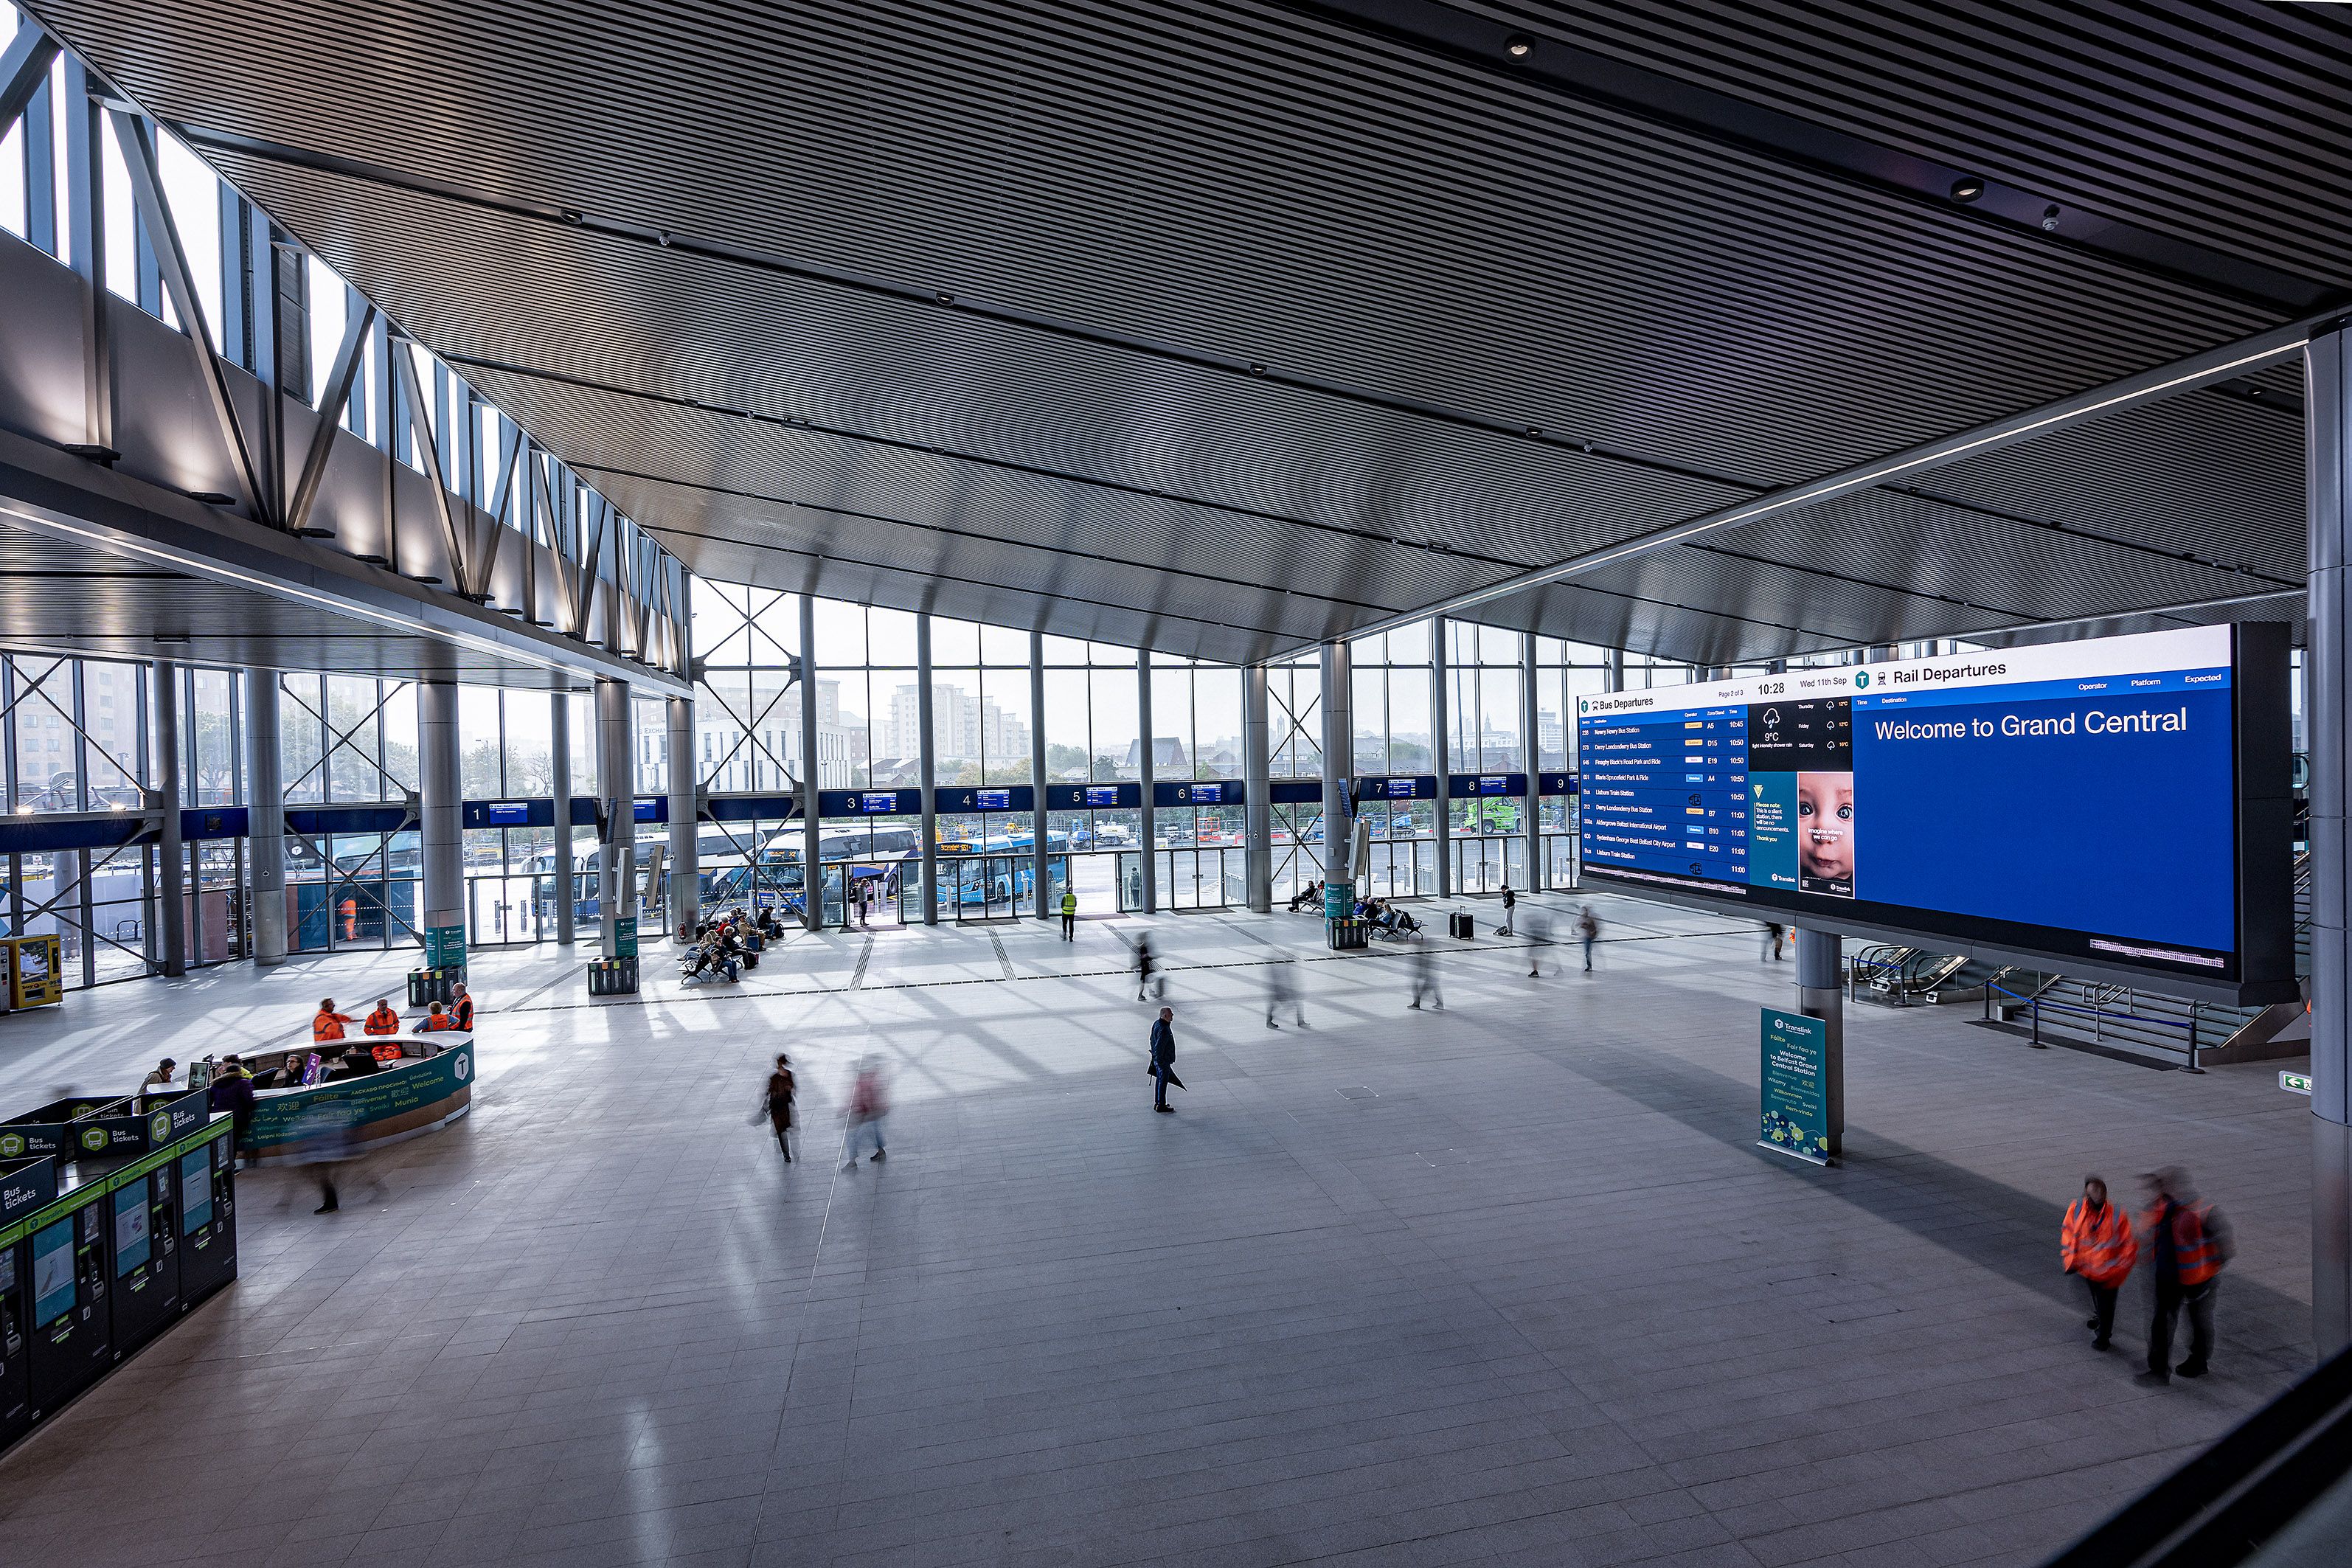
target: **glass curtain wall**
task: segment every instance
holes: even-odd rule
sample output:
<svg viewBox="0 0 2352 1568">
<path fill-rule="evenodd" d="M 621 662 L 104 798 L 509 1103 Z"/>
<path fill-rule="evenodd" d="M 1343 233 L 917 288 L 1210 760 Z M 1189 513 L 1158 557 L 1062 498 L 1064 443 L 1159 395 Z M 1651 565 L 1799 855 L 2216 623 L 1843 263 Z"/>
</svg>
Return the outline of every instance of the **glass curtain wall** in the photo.
<svg viewBox="0 0 2352 1568">
<path fill-rule="evenodd" d="M 695 745 L 698 786 L 712 795 L 789 794 L 803 776 L 800 689 L 794 671 L 800 650 L 800 595 L 714 582 L 698 582 L 692 597 L 694 646 L 703 672 L 698 689 Z M 793 822 L 784 816 L 763 816 L 754 820 L 704 823 L 697 828 L 701 907 L 718 910 L 792 908 L 799 900 L 799 846 Z M 854 784 L 840 712 L 840 680 L 823 678 L 816 682 L 820 711 L 818 786 L 832 789 Z"/>
<path fill-rule="evenodd" d="M 837 786 L 872 795 L 914 788 L 920 783 L 917 618 L 912 613 L 818 598 L 812 606 L 815 642 L 813 658 L 819 704 L 820 784 L 825 784 L 825 756 L 838 749 Z M 826 817 L 820 821 L 820 888 L 826 921 L 920 920 L 920 823 L 917 813 Z M 803 903 L 799 833 L 794 830 L 762 859 L 776 864 L 793 909 Z"/>
<path fill-rule="evenodd" d="M 1012 808 L 1009 787 L 1032 785 L 1029 639 L 1026 632 L 936 616 L 931 619 L 932 699 L 936 784 L 943 789 L 970 790 L 975 810 L 940 812 L 939 890 L 943 919 L 1009 918 L 1036 913 L 1032 816 Z M 908 709 L 893 719 L 919 735 L 919 688 L 899 698 Z"/>
<path fill-rule="evenodd" d="M 1579 764 L 1577 752 L 1579 700 L 1607 689 L 1609 655 L 1606 649 L 1538 636 L 1535 640 L 1537 694 L 1536 768 L 1542 772 L 1574 772 Z M 1545 795 L 1540 801 L 1541 886 L 1554 889 L 1570 889 L 1579 885 L 1576 795 Z"/>
<path fill-rule="evenodd" d="M 1242 676 L 1237 668 L 1155 654 L 1150 666 L 1155 785 L 1235 783 L 1243 778 Z M 1162 907 L 1172 909 L 1222 908 L 1246 900 L 1246 806 L 1228 797 L 1238 791 L 1182 790 L 1189 798 L 1156 807 L 1154 830 L 1158 888 Z"/>
<path fill-rule="evenodd" d="M 402 805 L 418 787 L 415 689 L 406 680 L 285 671 L 279 675 L 280 763 L 284 802 L 289 806 Z M 293 952 L 333 951 L 352 947 L 380 950 L 416 941 L 421 851 L 415 827 L 389 814 L 375 830 L 329 834 L 308 831 L 289 820 L 285 839 L 288 946 Z"/>
<path fill-rule="evenodd" d="M 1449 770 L 1455 774 L 1495 775 L 1527 771 L 1521 708 L 1524 640 L 1521 633 L 1457 621 L 1447 622 Z M 1448 806 L 1454 889 L 1462 893 L 1498 891 L 1505 886 L 1527 888 L 1522 799 L 1507 794 L 1456 798 Z"/>
<path fill-rule="evenodd" d="M 1350 645 L 1353 761 L 1354 776 L 1423 776 L 1434 772 L 1433 673 L 1429 624 L 1420 623 L 1379 636 L 1357 639 Z M 1437 890 L 1434 801 L 1366 797 L 1357 802 L 1357 816 L 1365 824 L 1370 847 L 1370 873 L 1360 896 L 1387 898 L 1433 895 Z"/>
<path fill-rule="evenodd" d="M 1066 855 L 1070 881 L 1083 913 L 1096 914 L 1141 907 L 1141 814 L 1132 789 L 1121 791 L 1121 784 L 1139 784 L 1141 757 L 1136 650 L 1047 636 L 1043 640 L 1045 749 L 1048 784 L 1088 785 L 1087 808 L 1053 812 L 1048 822 L 1049 851 Z"/>
</svg>

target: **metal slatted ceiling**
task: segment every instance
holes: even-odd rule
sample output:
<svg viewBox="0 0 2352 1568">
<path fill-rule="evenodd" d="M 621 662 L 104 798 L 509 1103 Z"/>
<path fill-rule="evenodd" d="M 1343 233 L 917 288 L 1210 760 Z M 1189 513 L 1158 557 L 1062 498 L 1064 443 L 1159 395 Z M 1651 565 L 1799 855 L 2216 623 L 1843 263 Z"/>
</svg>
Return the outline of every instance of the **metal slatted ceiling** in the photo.
<svg viewBox="0 0 2352 1568">
<path fill-rule="evenodd" d="M 2352 79 L 2352 20 L 2342 6 L 2247 0 L 2136 0 L 2126 5 L 2051 4 L 2051 0 L 1980 0 L 1929 6 L 1868 0 L 1685 0 L 1669 8 L 1630 0 L 1528 0 L 1517 5 L 1465 5 L 1593 49 L 1926 155 L 2049 191 L 2053 197 L 2325 279 L 2345 281 L 2352 252 L 2352 121 L 2346 113 L 2346 82 Z"/>
<path fill-rule="evenodd" d="M 152 564 L 0 521 L 0 620 L 13 646 L 92 656 L 147 659 L 167 657 L 191 663 L 318 669 L 351 674 L 454 676 L 482 683 L 546 689 L 556 684 L 547 669 L 524 660 L 509 660 L 421 634 L 410 635 L 274 595 L 158 569 Z M 233 634 L 207 628 L 240 627 Z"/>
<path fill-rule="evenodd" d="M 706 559 L 713 542 L 808 550 L 918 571 L 922 550 L 986 551 L 990 578 L 1003 584 L 1046 581 L 1077 564 L 1115 569 L 1132 577 L 1119 602 L 1139 603 L 1162 577 L 1203 598 L 1195 617 L 1258 637 L 1317 637 L 1371 612 L 1410 608 L 1410 602 L 1381 605 L 1359 596 L 1383 557 L 1410 554 L 1434 581 L 1471 587 L 1503 574 L 1496 565 L 1403 547 L 1351 531 L 1311 530 L 1139 494 L 1098 495 L 1061 481 L 973 465 L 927 452 L 843 442 L 823 434 L 764 425 L 745 433 L 733 415 L 628 403 L 616 410 L 609 395 L 488 372 L 478 379 L 494 398 L 532 399 L 536 426 L 564 442 L 584 474 L 633 515 L 665 519 L 653 526 L 696 569 L 724 578 Z M 621 467 L 616 456 L 640 460 L 649 439 L 672 455 L 657 475 Z"/>
<path fill-rule="evenodd" d="M 2303 426 L 2295 413 L 2207 392 L 2136 407 L 2108 419 L 1956 463 L 1922 477 L 1921 488 L 1933 494 L 2045 521 L 2105 532 L 2154 550 L 2266 574 L 2279 586 L 2300 587 L 2306 569 Z"/>
<path fill-rule="evenodd" d="M 1237 5 L 954 8 L 810 5 L 776 16 L 678 7 L 651 44 L 635 10 L 607 5 L 389 8 L 63 1 L 42 10 L 133 94 L 163 114 L 537 202 L 881 276 L 1512 420 L 1754 485 L 1811 475 L 2235 335 L 2270 318 L 2105 262 L 1536 93 L 1291 13 Z M 223 155 L 233 174 L 436 349 L 503 341 L 535 368 L 755 407 L 763 397 L 814 397 L 848 420 L 890 419 L 900 440 L 970 435 L 983 454 L 1131 484 L 1178 472 L 1218 492 L 1326 507 L 1326 521 L 1468 519 L 1497 559 L 1554 559 L 1713 503 L 1700 481 L 1638 468 L 1613 489 L 1540 448 L 1122 350 L 1100 349 L 765 272 L 721 282 L 722 266 L 561 226 Z M 1354 590 L 1367 603 L 1434 595 L 1427 558 L 1404 552 Z"/>
<path fill-rule="evenodd" d="M 1223 7 L 798 7 L 789 36 L 738 36 L 708 14 L 669 12 L 661 47 L 599 32 L 605 6 L 568 5 L 560 31 L 509 5 L 449 17 L 447 46 L 414 53 L 352 47 L 365 20 L 301 5 L 213 12 L 150 43 L 126 78 L 166 113 L 661 230 L 704 237 L 1428 399 L 1767 482 L 1806 477 L 2236 335 L 2267 318 L 2053 248 L 1660 132 L 1298 18 Z M 251 53 L 177 86 L 146 61 L 251 40 Z"/>
</svg>

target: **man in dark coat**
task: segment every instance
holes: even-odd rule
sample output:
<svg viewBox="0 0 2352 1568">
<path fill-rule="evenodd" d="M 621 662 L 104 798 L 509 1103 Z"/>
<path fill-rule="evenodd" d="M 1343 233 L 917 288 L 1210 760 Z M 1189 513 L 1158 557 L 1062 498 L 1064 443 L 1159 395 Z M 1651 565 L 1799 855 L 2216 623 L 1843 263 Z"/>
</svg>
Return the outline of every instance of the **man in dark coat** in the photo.
<svg viewBox="0 0 2352 1568">
<path fill-rule="evenodd" d="M 1172 1031 L 1173 1007 L 1163 1006 L 1152 1026 L 1150 1037 L 1150 1064 L 1149 1069 L 1155 1079 L 1154 1111 L 1172 1113 L 1174 1108 L 1167 1103 L 1166 1093 L 1169 1084 L 1173 1083 L 1179 1088 L 1184 1087 L 1175 1073 L 1172 1066 L 1176 1052 Z"/>
</svg>

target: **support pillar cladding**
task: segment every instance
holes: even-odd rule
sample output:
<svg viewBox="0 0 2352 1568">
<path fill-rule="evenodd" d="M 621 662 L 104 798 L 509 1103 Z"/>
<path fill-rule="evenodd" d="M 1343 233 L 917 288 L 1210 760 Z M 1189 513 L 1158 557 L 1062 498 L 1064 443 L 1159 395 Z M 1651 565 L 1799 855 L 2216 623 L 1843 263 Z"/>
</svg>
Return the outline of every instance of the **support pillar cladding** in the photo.
<svg viewBox="0 0 2352 1568">
<path fill-rule="evenodd" d="M 1040 920 L 1058 919 L 1061 889 L 1051 875 L 1045 754 L 1045 686 L 1043 665 L 1043 633 L 1033 630 L 1029 635 L 1030 744 L 1030 770 L 1034 790 L 1032 886 L 1034 890 L 1034 913 Z"/>
<path fill-rule="evenodd" d="M 799 715 L 801 747 L 799 790 L 801 812 L 803 912 L 803 928 L 813 932 L 824 929 L 823 888 L 805 868 L 821 867 L 821 814 L 818 793 L 822 784 L 817 757 L 819 719 L 814 660 L 814 595 L 799 595 L 800 686 Z M 814 898 L 808 891 L 813 885 L 817 889 Z"/>
<path fill-rule="evenodd" d="M 562 947 L 575 944 L 577 886 L 573 873 L 574 831 L 571 813 L 574 786 L 572 773 L 571 698 L 567 691 L 551 693 L 551 768 L 555 814 L 554 855 L 556 942 Z"/>
<path fill-rule="evenodd" d="M 934 708 L 931 627 L 930 616 L 926 612 L 917 616 L 919 754 L 919 781 L 920 803 L 920 867 L 923 925 L 939 924 L 939 865 L 935 778 L 937 754 Z M 821 889 L 809 900 L 822 909 Z"/>
<path fill-rule="evenodd" d="M 1795 933 L 1799 1012 L 1826 1023 L 1823 1072 L 1829 1155 L 1833 1159 L 1841 1157 L 1844 1103 L 1843 1075 L 1843 990 L 1841 982 L 1842 936 L 1799 926 Z"/>
<path fill-rule="evenodd" d="M 423 680 L 417 689 L 420 802 L 419 812 L 422 920 L 425 967 L 462 967 L 466 961 L 458 686 L 453 680 Z"/>
<path fill-rule="evenodd" d="M 600 678 L 595 682 L 595 719 L 597 729 L 598 784 L 605 829 L 598 848 L 597 903 L 601 917 L 600 951 L 604 958 L 636 956 L 635 839 L 631 689 L 626 681 Z"/>
<path fill-rule="evenodd" d="M 1522 638 L 1521 723 L 1526 786 L 1521 808 L 1526 858 L 1526 887 L 1531 892 L 1549 888 L 1548 868 L 1545 864 L 1542 817 L 1540 718 L 1536 634 L 1530 630 Z M 1559 716 L 1565 733 L 1570 720 L 1565 710 Z"/>
<path fill-rule="evenodd" d="M 1155 795 L 1156 772 L 1151 651 L 1146 647 L 1138 651 L 1140 810 L 1139 822 L 1142 913 L 1157 913 L 1159 905 Z"/>
<path fill-rule="evenodd" d="M 158 834 L 161 971 L 167 977 L 184 976 L 187 965 L 185 856 L 181 816 L 183 736 L 180 717 L 181 668 L 170 661 L 157 661 L 153 666 L 156 760 L 154 802 L 162 809 Z"/>
<path fill-rule="evenodd" d="M 1454 892 L 1452 832 L 1451 768 L 1453 762 L 1453 689 L 1447 618 L 1436 616 L 1429 623 L 1432 650 L 1433 723 L 1432 752 L 1436 795 L 1433 810 L 1433 827 L 1436 891 L 1441 898 L 1451 898 Z"/>
<path fill-rule="evenodd" d="M 2311 944 L 2314 1335 L 2316 1352 L 2323 1360 L 2352 1342 L 2352 1070 L 2347 1070 L 2347 1044 L 2352 1035 L 2352 838 L 2347 838 L 2347 771 L 2352 769 L 2352 605 L 2347 576 L 2352 537 L 2352 344 L 2343 325 L 2313 335 L 2307 347 L 2308 581 L 2305 696 L 2310 776 Z"/>
<path fill-rule="evenodd" d="M 1352 890 L 1349 856 L 1352 838 L 1351 782 L 1352 752 L 1351 663 L 1346 641 L 1331 641 L 1321 647 L 1323 791 L 1322 812 L 1322 858 L 1326 888 Z"/>
<path fill-rule="evenodd" d="M 1243 692 L 1245 896 L 1247 908 L 1253 912 L 1270 913 L 1272 900 L 1270 721 L 1267 668 L 1262 662 L 1243 668 Z"/>
<path fill-rule="evenodd" d="M 286 962 L 287 927 L 283 794 L 279 729 L 280 689 L 278 673 L 275 669 L 249 668 L 246 673 L 249 880 L 251 888 L 250 929 L 253 958 L 258 967 L 271 967 Z"/>
<path fill-rule="evenodd" d="M 691 698 L 673 696 L 667 699 L 668 826 L 668 911 L 671 934 L 677 939 L 689 938 L 699 918 L 698 816 L 698 763 L 695 743 L 695 706 Z"/>
</svg>

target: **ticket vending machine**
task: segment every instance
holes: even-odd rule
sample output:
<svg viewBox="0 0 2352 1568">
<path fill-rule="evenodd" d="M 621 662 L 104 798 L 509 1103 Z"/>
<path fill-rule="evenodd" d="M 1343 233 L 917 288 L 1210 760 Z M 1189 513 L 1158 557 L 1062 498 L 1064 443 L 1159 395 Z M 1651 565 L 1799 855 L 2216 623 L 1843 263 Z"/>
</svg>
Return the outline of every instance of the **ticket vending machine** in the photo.
<svg viewBox="0 0 2352 1568">
<path fill-rule="evenodd" d="M 148 1157 L 107 1178 L 111 1275 L 110 1289 L 113 1359 L 120 1360 L 168 1326 L 178 1315 L 180 1290 L 175 1161 L 167 1152 Z"/>
<path fill-rule="evenodd" d="M 23 1434 L 32 1425 L 27 1344 L 28 1289 L 30 1274 L 27 1218 L 54 1200 L 56 1195 L 56 1164 L 52 1158 L 0 1162 L 0 1448 Z"/>
<path fill-rule="evenodd" d="M 0 1449 L 23 1435 L 32 1425 L 26 1330 L 28 1305 L 25 1298 L 29 1278 L 29 1247 L 23 1235 L 0 1232 Z"/>
<path fill-rule="evenodd" d="M 183 1302 L 190 1305 L 236 1277 L 232 1132 L 226 1131 L 178 1158 L 180 1296 Z"/>
<path fill-rule="evenodd" d="M 102 1182 L 88 1182 L 33 1217 L 27 1240 L 30 1311 L 28 1339 L 30 1399 L 34 1417 L 58 1407 L 92 1383 L 112 1363 L 109 1300 L 108 1194 Z"/>
</svg>

